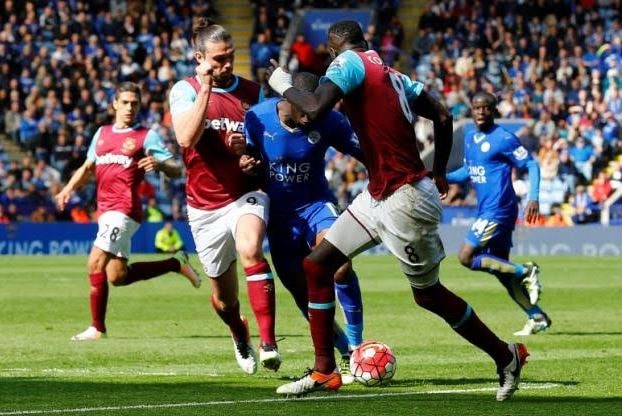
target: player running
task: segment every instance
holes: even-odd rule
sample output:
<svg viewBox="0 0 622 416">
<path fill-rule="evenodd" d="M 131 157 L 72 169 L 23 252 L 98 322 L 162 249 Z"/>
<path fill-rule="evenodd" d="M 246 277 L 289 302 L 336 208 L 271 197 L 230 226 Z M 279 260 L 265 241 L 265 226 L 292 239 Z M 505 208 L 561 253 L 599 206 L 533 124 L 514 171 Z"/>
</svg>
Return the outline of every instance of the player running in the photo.
<svg viewBox="0 0 622 416">
<path fill-rule="evenodd" d="M 330 226 L 338 217 L 334 196 L 325 177 L 325 155 L 329 146 L 362 160 L 358 139 L 346 119 L 335 110 L 312 122 L 298 109 L 285 100 L 279 98 L 265 101 L 253 107 L 246 113 L 245 122 L 246 136 L 250 154 L 258 153 L 259 167 L 264 184 L 263 188 L 270 197 L 270 222 L 268 229 L 271 257 L 276 271 L 284 286 L 290 291 L 303 315 L 307 317 L 308 305 L 306 281 L 302 264 L 304 258 L 323 237 Z M 339 367 L 345 382 L 353 382 L 349 369 L 350 351 L 362 343 L 363 317 L 361 295 L 357 277 L 350 263 L 346 263 L 335 273 L 335 288 L 346 319 L 346 336 L 338 326 L 334 343 L 341 355 Z M 294 76 L 294 85 L 300 89 L 312 92 L 318 84 L 318 76 L 302 72 Z M 250 159 L 246 162 L 251 164 L 256 162 Z"/>
<path fill-rule="evenodd" d="M 236 360 L 244 372 L 251 374 L 256 372 L 258 359 L 264 367 L 277 370 L 281 362 L 275 337 L 275 297 L 272 271 L 261 250 L 268 218 L 269 199 L 265 193 L 258 190 L 257 184 L 239 169 L 239 156 L 230 150 L 244 144 L 244 114 L 249 107 L 260 100 L 260 85 L 233 74 L 233 66 L 235 50 L 231 35 L 226 29 L 203 18 L 195 19 L 192 42 L 197 63 L 196 75 L 177 82 L 171 90 L 169 99 L 176 138 L 183 151 L 183 156 L 187 171 L 187 206 L 189 222 L 199 258 L 212 285 L 212 304 L 216 312 L 229 328 L 232 335 Z M 240 315 L 236 259 L 238 254 L 246 277 L 248 296 L 259 327 L 260 337 L 259 358 L 251 343 L 247 319 Z"/>
<path fill-rule="evenodd" d="M 136 121 L 140 106 L 140 88 L 136 83 L 126 82 L 118 88 L 112 105 L 115 112 L 115 124 L 100 127 L 93 137 L 84 163 L 72 176 L 66 185 L 55 197 L 56 206 L 63 211 L 74 191 L 85 185 L 94 172 L 97 182 L 98 232 L 88 259 L 88 269 L 90 285 L 90 306 L 92 322 L 86 330 L 72 337 L 74 341 L 96 340 L 106 336 L 107 330 L 105 322 L 108 297 L 108 281 L 115 286 L 125 286 L 141 280 L 146 280 L 171 272 L 183 274 L 197 289 L 201 283 L 200 277 L 191 266 L 185 252 L 179 251 L 171 258 L 159 261 L 128 263 L 132 236 L 138 228 L 142 219 L 142 203 L 137 190 L 146 172 L 161 171 L 170 177 L 180 177 L 182 168 L 172 160 L 173 156 L 167 149 L 161 137 L 152 130 L 141 127 Z"/>
<path fill-rule="evenodd" d="M 309 93 L 293 87 L 290 74 L 283 68 L 272 68 L 269 80 L 271 87 L 297 106 L 313 120 L 330 110 L 342 98 L 345 111 L 360 141 L 370 178 L 369 187 L 360 194 L 330 228 L 325 237 L 304 260 L 309 296 L 309 312 L 311 331 L 315 352 L 315 365 L 297 381 L 279 387 L 276 393 L 298 395 L 321 390 L 337 390 L 342 386 L 341 375 L 337 372 L 333 349 L 332 326 L 335 311 L 334 272 L 349 259 L 382 241 L 397 259 L 410 284 L 416 303 L 441 317 L 461 336 L 491 356 L 498 369 L 500 384 L 496 400 L 507 400 L 518 387 L 521 369 L 528 355 L 526 347 L 521 344 L 508 344 L 497 337 L 477 316 L 471 306 L 439 282 L 439 265 L 445 255 L 438 231 L 441 213 L 441 199 L 447 194 L 446 167 L 452 143 L 452 118 L 447 109 L 423 90 L 423 85 L 388 67 L 374 50 L 369 50 L 358 21 L 340 21 L 330 26 L 328 33 L 328 47 L 333 59 L 315 93 Z M 431 181 L 419 156 L 414 129 L 415 113 L 434 122 L 435 155 Z"/>
<path fill-rule="evenodd" d="M 466 238 L 459 251 L 458 258 L 462 265 L 474 271 L 483 271 L 494 275 L 506 289 L 511 297 L 528 316 L 528 320 L 523 329 L 513 334 L 525 336 L 538 333 L 550 328 L 551 320 L 538 304 L 541 287 L 538 276 L 540 268 L 534 261 L 523 264 L 511 262 L 509 258 L 512 242 L 512 235 L 518 215 L 518 200 L 514 191 L 511 176 L 512 168 L 528 168 L 530 185 L 529 200 L 525 209 L 525 219 L 527 223 L 535 222 L 539 214 L 538 196 L 539 192 L 540 171 L 537 163 L 520 143 L 517 137 L 494 122 L 496 110 L 496 99 L 491 93 L 479 92 L 472 98 L 472 115 L 477 129 L 466 132 L 464 139 L 464 165 L 447 176 L 449 182 L 462 182 L 470 180 L 476 190 L 478 203 L 478 215 L 467 234 Z"/>
</svg>

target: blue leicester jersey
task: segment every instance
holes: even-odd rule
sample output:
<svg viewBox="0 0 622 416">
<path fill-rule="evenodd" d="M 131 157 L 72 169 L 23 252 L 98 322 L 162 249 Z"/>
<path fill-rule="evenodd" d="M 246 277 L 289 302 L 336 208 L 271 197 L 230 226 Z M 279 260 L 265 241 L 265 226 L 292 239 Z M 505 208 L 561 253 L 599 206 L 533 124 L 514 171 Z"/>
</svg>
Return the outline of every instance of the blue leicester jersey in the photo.
<svg viewBox="0 0 622 416">
<path fill-rule="evenodd" d="M 524 168 L 532 158 L 527 150 L 522 146 L 517 137 L 500 126 L 495 124 L 490 130 L 485 132 L 474 130 L 466 132 L 464 140 L 464 166 L 477 193 L 478 207 L 478 217 L 491 220 L 513 226 L 518 214 L 518 201 L 512 183 L 511 172 L 513 167 Z"/>
<path fill-rule="evenodd" d="M 262 159 L 265 178 L 264 190 L 270 197 L 270 211 L 283 212 L 296 210 L 319 200 L 334 201 L 334 196 L 328 185 L 325 175 L 325 152 L 331 146 L 343 153 L 349 154 L 361 160 L 361 155 L 358 140 L 345 117 L 336 111 L 332 111 L 308 125 L 304 129 L 285 126 L 279 119 L 277 105 L 283 99 L 269 99 L 250 108 L 245 115 L 245 132 L 248 145 L 257 150 Z"/>
</svg>

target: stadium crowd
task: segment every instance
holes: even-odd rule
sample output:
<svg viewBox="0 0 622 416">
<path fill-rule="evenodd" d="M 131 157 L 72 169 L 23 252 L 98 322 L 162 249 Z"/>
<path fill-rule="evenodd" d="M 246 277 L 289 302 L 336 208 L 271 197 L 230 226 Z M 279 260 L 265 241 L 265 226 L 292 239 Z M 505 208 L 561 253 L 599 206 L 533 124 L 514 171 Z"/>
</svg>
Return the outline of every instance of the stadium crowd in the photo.
<svg viewBox="0 0 622 416">
<path fill-rule="evenodd" d="M 518 133 L 523 145 L 537 157 L 542 170 L 541 194 L 542 225 L 561 226 L 596 221 L 601 204 L 622 182 L 622 5 L 619 0 L 583 1 L 556 0 L 513 2 L 430 1 L 419 22 L 419 32 L 413 46 L 404 45 L 404 30 L 399 18 L 398 1 L 250 1 L 256 15 L 253 36 L 249 40 L 254 78 L 263 83 L 267 59 L 278 57 L 296 8 L 374 6 L 376 19 L 367 29 L 368 42 L 390 63 L 412 70 L 412 77 L 425 83 L 427 91 L 448 105 L 456 122 L 469 117 L 469 98 L 481 88 L 498 96 L 500 117 L 528 120 Z M 131 80 L 143 86 L 141 122 L 157 131 L 178 158 L 179 152 L 172 134 L 171 118 L 166 97 L 174 81 L 195 71 L 192 50 L 188 42 L 192 15 L 219 17 L 210 0 L 197 0 L 27 1 L 3 0 L 0 9 L 0 130 L 27 153 L 20 161 L 10 160 L 0 146 L 0 222 L 65 220 L 92 221 L 94 213 L 93 185 L 74 196 L 65 214 L 55 211 L 51 197 L 83 161 L 91 138 L 98 125 L 110 122 L 112 93 L 119 82 Z M 149 174 L 142 190 L 146 207 L 146 221 L 184 218 L 184 179 L 166 181 Z M 343 207 L 367 184 L 366 171 L 354 160 L 333 151 L 328 159 L 326 174 Z M 323 45 L 313 48 L 301 35 L 288 47 L 290 67 L 321 73 L 327 62 L 328 53 Z M 471 189 L 454 185 L 447 205 L 473 205 Z M 526 196 L 525 172 L 515 172 L 515 187 L 520 197 Z M 427 138 L 420 134 L 420 146 L 425 153 Z"/>
</svg>

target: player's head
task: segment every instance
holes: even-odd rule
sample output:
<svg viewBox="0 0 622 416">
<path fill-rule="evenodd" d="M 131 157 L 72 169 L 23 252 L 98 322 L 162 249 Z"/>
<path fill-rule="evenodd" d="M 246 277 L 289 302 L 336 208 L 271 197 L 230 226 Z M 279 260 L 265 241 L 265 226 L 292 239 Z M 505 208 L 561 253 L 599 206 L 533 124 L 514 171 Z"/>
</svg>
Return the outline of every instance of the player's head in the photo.
<svg viewBox="0 0 622 416">
<path fill-rule="evenodd" d="M 319 77 L 313 73 L 305 72 L 299 72 L 293 75 L 293 86 L 297 89 L 301 91 L 313 93 L 319 84 Z M 291 111 L 290 115 L 296 126 L 303 128 L 311 122 L 308 116 L 295 105 L 291 104 Z"/>
<path fill-rule="evenodd" d="M 235 50 L 231 34 L 222 26 L 215 24 L 207 18 L 196 18 L 193 23 L 193 28 L 192 43 L 194 50 L 194 57 L 199 64 L 206 60 L 211 65 L 213 72 L 213 78 L 215 86 L 228 86 L 233 80 L 233 71 L 235 54 Z"/>
<path fill-rule="evenodd" d="M 141 92 L 138 84 L 131 82 L 125 82 L 118 87 L 112 104 L 115 111 L 115 124 L 119 127 L 125 128 L 133 125 L 139 112 L 141 99 Z"/>
<path fill-rule="evenodd" d="M 333 59 L 342 52 L 349 49 L 360 49 L 367 50 L 368 46 L 361 27 L 357 21 L 351 20 L 343 20 L 335 23 L 330 26 L 328 32 L 328 49 Z"/>
<path fill-rule="evenodd" d="M 473 120 L 479 130 L 485 130 L 494 124 L 494 120 L 497 114 L 497 98 L 492 94 L 487 92 L 481 91 L 474 95 L 471 101 L 471 109 Z"/>
</svg>

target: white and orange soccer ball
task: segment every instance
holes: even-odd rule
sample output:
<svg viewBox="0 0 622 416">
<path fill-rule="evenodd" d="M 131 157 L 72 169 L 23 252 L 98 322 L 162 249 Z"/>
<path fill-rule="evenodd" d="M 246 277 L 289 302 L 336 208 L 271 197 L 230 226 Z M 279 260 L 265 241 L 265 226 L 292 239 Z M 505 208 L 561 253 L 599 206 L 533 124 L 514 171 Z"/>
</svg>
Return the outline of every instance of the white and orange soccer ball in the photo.
<svg viewBox="0 0 622 416">
<path fill-rule="evenodd" d="M 350 359 L 350 369 L 355 380 L 364 385 L 369 387 L 382 385 L 387 383 L 392 379 L 395 374 L 397 366 L 396 358 L 389 346 L 379 341 L 368 341 L 361 345 L 352 352 Z"/>
</svg>

